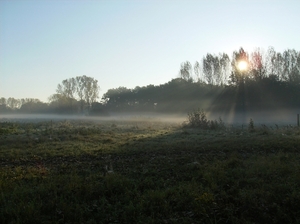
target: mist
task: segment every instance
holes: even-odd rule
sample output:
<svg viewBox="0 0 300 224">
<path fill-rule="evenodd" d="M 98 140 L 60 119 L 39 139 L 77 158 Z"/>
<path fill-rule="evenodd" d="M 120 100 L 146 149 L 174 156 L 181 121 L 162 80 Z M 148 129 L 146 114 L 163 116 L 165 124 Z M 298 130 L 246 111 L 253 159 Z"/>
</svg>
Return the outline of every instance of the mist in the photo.
<svg viewBox="0 0 300 224">
<path fill-rule="evenodd" d="M 136 113 L 121 112 L 117 113 L 111 113 L 105 116 L 94 116 L 74 115 L 42 114 L 0 114 L 0 122 L 12 121 L 15 122 L 38 122 L 54 120 L 55 121 L 62 121 L 66 120 L 79 121 L 95 122 L 95 123 L 112 121 L 110 122 L 155 122 L 182 124 L 188 120 L 187 114 L 183 113 L 156 113 L 150 112 Z M 300 107 L 299 109 L 287 110 L 289 109 L 275 110 L 250 111 L 246 112 L 238 112 L 234 111 L 230 113 L 221 111 L 217 112 L 205 111 L 208 120 L 218 120 L 221 118 L 224 123 L 228 125 L 243 125 L 248 124 L 251 118 L 256 125 L 267 125 L 269 126 L 278 125 L 282 126 L 287 125 L 297 126 L 297 116 L 300 112 Z"/>
</svg>

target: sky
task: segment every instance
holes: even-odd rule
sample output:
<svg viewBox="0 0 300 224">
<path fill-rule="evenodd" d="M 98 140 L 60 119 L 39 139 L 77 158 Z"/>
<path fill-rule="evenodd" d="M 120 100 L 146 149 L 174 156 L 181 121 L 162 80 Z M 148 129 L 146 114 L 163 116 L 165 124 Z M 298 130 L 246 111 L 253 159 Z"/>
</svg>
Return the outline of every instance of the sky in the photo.
<svg viewBox="0 0 300 224">
<path fill-rule="evenodd" d="M 109 89 L 121 87 L 133 88 L 137 86 L 160 85 L 178 77 L 181 62 L 189 61 L 193 64 L 203 58 L 207 53 L 216 54 L 224 52 L 230 55 L 241 47 L 248 51 L 252 51 L 256 47 L 266 49 L 270 46 L 274 47 L 276 51 L 282 52 L 287 49 L 300 50 L 300 15 L 300 0 L 119 0 L 0 0 L 0 97 L 29 98 L 36 98 L 48 103 L 48 97 L 56 92 L 57 85 L 65 79 L 85 75 L 97 79 L 100 87 L 100 99 Z"/>
</svg>

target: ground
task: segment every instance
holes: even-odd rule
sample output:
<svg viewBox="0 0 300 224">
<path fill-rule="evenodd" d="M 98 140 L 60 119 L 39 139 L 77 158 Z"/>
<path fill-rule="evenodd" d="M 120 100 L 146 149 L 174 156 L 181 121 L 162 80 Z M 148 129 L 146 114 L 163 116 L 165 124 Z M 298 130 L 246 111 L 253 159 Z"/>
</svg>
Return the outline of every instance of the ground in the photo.
<svg viewBox="0 0 300 224">
<path fill-rule="evenodd" d="M 149 119 L 113 120 L 82 120 L 74 119 L 52 120 L 12 120 L 2 119 L 0 125 L 0 223 L 300 223 L 300 154 L 300 128 L 291 126 L 261 125 L 249 129 L 249 125 L 237 126 L 228 125 L 217 130 L 204 130 L 189 127 L 180 122 Z"/>
</svg>

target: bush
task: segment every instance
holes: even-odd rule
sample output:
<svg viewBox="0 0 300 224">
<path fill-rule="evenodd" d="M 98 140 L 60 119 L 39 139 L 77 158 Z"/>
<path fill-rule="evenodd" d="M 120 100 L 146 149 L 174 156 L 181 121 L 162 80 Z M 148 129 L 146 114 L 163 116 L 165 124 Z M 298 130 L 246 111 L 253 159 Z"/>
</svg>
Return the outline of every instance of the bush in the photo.
<svg viewBox="0 0 300 224">
<path fill-rule="evenodd" d="M 248 128 L 249 132 L 254 132 L 255 130 L 254 126 L 254 122 L 252 118 L 251 117 L 249 121 Z"/>
<path fill-rule="evenodd" d="M 221 129 L 225 128 L 225 125 L 222 119 L 220 117 L 218 121 L 216 120 L 208 120 L 206 114 L 206 112 L 202 109 L 198 109 L 188 113 L 188 123 L 187 125 L 191 127 L 195 127 L 203 129 L 213 129 L 211 130 Z"/>
<path fill-rule="evenodd" d="M 188 113 L 188 121 L 190 126 L 195 127 L 199 127 L 205 129 L 208 127 L 208 121 L 206 117 L 206 114 L 203 109 L 198 109 Z"/>
</svg>

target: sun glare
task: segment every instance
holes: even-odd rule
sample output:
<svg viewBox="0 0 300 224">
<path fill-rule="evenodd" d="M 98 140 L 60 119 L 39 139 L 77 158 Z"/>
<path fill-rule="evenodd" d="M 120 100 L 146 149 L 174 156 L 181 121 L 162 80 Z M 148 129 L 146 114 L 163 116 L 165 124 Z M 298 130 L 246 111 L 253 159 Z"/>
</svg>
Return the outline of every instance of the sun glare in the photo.
<svg viewBox="0 0 300 224">
<path fill-rule="evenodd" d="M 239 61 L 238 64 L 238 69 L 241 71 L 245 71 L 248 67 L 248 63 L 246 61 L 242 60 L 243 61 Z"/>
</svg>

